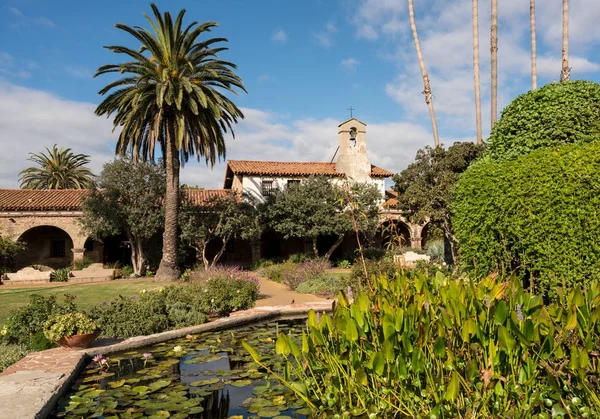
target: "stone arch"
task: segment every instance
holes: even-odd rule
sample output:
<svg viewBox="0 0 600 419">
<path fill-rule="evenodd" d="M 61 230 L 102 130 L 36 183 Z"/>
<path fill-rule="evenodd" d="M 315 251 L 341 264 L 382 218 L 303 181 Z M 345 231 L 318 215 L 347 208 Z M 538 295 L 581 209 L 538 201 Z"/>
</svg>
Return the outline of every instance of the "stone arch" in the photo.
<svg viewBox="0 0 600 419">
<path fill-rule="evenodd" d="M 436 238 L 433 236 L 434 230 L 436 230 L 440 228 L 430 222 L 427 222 L 427 223 L 423 225 L 421 231 L 422 229 L 420 240 L 422 248 L 425 248 L 428 242 L 433 240 Z M 443 236 L 442 238 L 439 239 L 443 239 Z"/>
<path fill-rule="evenodd" d="M 74 259 L 74 241 L 71 235 L 63 229 L 52 225 L 38 225 L 23 231 L 17 239 L 26 243 L 26 249 L 18 254 L 16 260 L 17 267 L 20 268 L 36 264 L 41 265 L 49 266 L 53 268 L 61 268 L 70 265 Z"/>
<path fill-rule="evenodd" d="M 383 248 L 388 249 L 392 246 L 395 248 L 405 248 L 412 247 L 411 240 L 412 236 L 412 232 L 409 224 L 400 219 L 388 219 L 381 223 L 377 233 L 379 242 Z"/>
</svg>

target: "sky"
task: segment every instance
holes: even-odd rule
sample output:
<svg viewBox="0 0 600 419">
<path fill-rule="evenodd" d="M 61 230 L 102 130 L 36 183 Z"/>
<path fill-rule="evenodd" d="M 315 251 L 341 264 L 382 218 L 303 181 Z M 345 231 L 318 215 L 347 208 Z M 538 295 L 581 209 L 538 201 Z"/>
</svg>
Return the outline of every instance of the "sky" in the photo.
<svg viewBox="0 0 600 419">
<path fill-rule="evenodd" d="M 423 86 L 409 23 L 406 0 L 315 0 L 293 1 L 267 0 L 157 1 L 160 10 L 175 13 L 185 7 L 187 21 L 216 21 L 220 25 L 209 36 L 228 38 L 228 49 L 221 58 L 235 62 L 249 94 L 241 93 L 234 99 L 246 116 L 235 129 L 235 138 L 227 137 L 227 159 L 294 161 L 330 161 L 337 146 L 337 125 L 349 118 L 348 108 L 354 108 L 354 116 L 367 124 L 367 148 L 372 163 L 395 173 L 409 165 L 418 149 L 434 144 L 428 110 L 421 93 Z M 29 166 L 28 153 L 43 151 L 55 144 L 90 156 L 92 169 L 99 174 L 103 164 L 114 158 L 115 135 L 111 120 L 93 113 L 101 98 L 97 92 L 110 80 L 92 77 L 100 65 L 121 62 L 122 58 L 102 48 L 107 45 L 140 46 L 131 36 L 113 27 L 117 23 L 149 27 L 143 15 L 152 12 L 147 1 L 0 0 L 0 187 L 17 188 L 19 171 Z M 446 146 L 458 141 L 474 141 L 475 133 L 471 0 L 415 0 L 416 19 L 425 63 L 429 72 L 441 140 Z M 531 88 L 529 0 L 500 0 L 499 11 L 499 109 Z M 600 9 L 594 0 L 577 0 L 570 4 L 570 61 L 573 79 L 600 80 Z M 540 86 L 559 79 L 561 54 L 561 0 L 537 1 L 538 81 Z M 480 45 L 483 127 L 485 137 L 489 133 L 490 105 L 489 1 L 480 2 Z M 224 161 L 211 168 L 203 162 L 190 161 L 181 172 L 181 182 L 206 188 L 221 188 L 224 180 Z"/>
</svg>

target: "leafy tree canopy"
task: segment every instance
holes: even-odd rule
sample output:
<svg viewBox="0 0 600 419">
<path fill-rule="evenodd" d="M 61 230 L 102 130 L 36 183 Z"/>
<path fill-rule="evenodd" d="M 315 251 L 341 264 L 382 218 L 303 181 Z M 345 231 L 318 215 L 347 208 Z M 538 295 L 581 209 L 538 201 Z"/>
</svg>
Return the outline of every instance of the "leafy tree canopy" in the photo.
<svg viewBox="0 0 600 419">
<path fill-rule="evenodd" d="M 376 230 L 378 223 L 378 204 L 381 199 L 381 194 L 374 185 L 355 183 L 348 183 L 344 185 L 337 185 L 323 177 L 313 177 L 301 183 L 289 185 L 286 189 L 276 192 L 272 199 L 263 207 L 265 223 L 281 234 L 286 238 L 292 237 L 311 238 L 313 242 L 313 251 L 318 257 L 318 251 L 316 245 L 317 237 L 321 235 L 338 235 L 338 241 L 327 251 L 326 258 L 330 257 L 333 252 L 341 243 L 345 235 L 351 233 L 355 228 L 362 233 L 370 234 Z"/>
<path fill-rule="evenodd" d="M 558 146 L 552 149 L 540 149 L 517 159 L 498 162 L 484 161 L 469 168 L 458 181 L 453 198 L 453 223 L 460 245 L 461 262 L 465 268 L 485 274 L 492 271 L 509 272 L 514 270 L 528 278 L 533 278 L 537 290 L 553 297 L 556 288 L 565 282 L 572 287 L 581 287 L 588 279 L 600 275 L 600 242 L 598 236 L 600 223 L 600 141 L 587 144 Z"/>
<path fill-rule="evenodd" d="M 163 199 L 165 190 L 165 172 L 162 164 L 154 164 L 147 162 L 138 162 L 122 159 L 117 159 L 112 162 L 105 164 L 99 178 L 99 189 L 90 192 L 82 202 L 83 214 L 81 221 L 82 226 L 94 239 L 101 240 L 107 236 L 126 233 L 132 247 L 132 262 L 135 274 L 142 274 L 145 268 L 146 257 L 144 252 L 147 242 L 160 228 L 164 220 L 164 213 L 161 203 Z"/>
<path fill-rule="evenodd" d="M 14 268 L 15 259 L 18 254 L 21 250 L 25 249 L 25 244 L 19 241 L 14 240 L 14 238 L 7 235 L 2 235 L 0 230 L 0 276 Z"/>
<path fill-rule="evenodd" d="M 489 146 L 486 154 L 494 160 L 512 159 L 528 153 L 538 148 L 571 143 L 583 143 L 597 138 L 600 133 L 600 85 L 593 82 L 579 80 L 571 82 L 549 84 L 536 91 L 531 91 L 518 97 L 502 111 L 501 119 L 496 123 L 489 139 Z"/>
<path fill-rule="evenodd" d="M 180 235 L 182 243 L 186 244 L 196 249 L 198 255 L 201 255 L 205 268 L 212 266 L 218 262 L 226 248 L 228 242 L 235 238 L 250 240 L 260 236 L 261 229 L 257 210 L 248 196 L 243 197 L 233 192 L 225 196 L 215 196 L 200 204 L 190 202 L 183 196 L 179 222 L 181 231 Z M 208 244 L 214 240 L 220 241 L 221 245 L 211 261 L 208 260 L 206 252 Z"/>
<path fill-rule="evenodd" d="M 58 148 L 55 143 L 50 151 L 47 147 L 46 149 L 47 153 L 30 153 L 30 157 L 28 160 L 35 163 L 38 167 L 30 167 L 25 169 L 20 172 L 20 179 L 21 187 L 27 189 L 86 189 L 95 187 L 95 181 L 93 173 L 86 166 L 90 161 L 88 155 L 82 154 L 74 154 L 70 148 Z"/>
<path fill-rule="evenodd" d="M 485 147 L 469 142 L 458 142 L 447 149 L 440 147 L 432 148 L 428 146 L 418 151 L 414 162 L 393 178 L 395 184 L 394 188 L 398 193 L 398 207 L 410 222 L 422 224 L 428 220 L 442 229 L 447 240 L 455 254 L 455 244 L 450 217 L 449 207 L 452 201 L 452 190 L 459 175 L 467 169 L 469 165 L 482 155 Z"/>
</svg>

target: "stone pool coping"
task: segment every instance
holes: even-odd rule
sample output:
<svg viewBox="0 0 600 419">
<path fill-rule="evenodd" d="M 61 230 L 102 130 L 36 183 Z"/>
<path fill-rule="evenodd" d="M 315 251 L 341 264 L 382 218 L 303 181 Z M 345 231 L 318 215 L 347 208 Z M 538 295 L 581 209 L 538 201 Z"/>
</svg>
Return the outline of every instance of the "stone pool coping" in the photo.
<svg viewBox="0 0 600 419">
<path fill-rule="evenodd" d="M 83 350 L 69 350 L 62 348 L 56 348 L 45 351 L 31 353 L 0 374 L 0 418 L 29 419 L 43 419 L 49 417 L 59 399 L 67 392 L 73 381 L 86 364 L 89 357 L 99 354 L 106 354 L 138 348 L 198 333 L 218 331 L 256 322 L 304 315 L 309 311 L 328 312 L 332 311 L 332 301 L 324 301 L 282 306 L 258 307 L 243 311 L 231 313 L 229 317 L 220 318 L 212 322 L 151 335 L 134 337 L 115 343 L 99 340 L 96 346 Z"/>
</svg>

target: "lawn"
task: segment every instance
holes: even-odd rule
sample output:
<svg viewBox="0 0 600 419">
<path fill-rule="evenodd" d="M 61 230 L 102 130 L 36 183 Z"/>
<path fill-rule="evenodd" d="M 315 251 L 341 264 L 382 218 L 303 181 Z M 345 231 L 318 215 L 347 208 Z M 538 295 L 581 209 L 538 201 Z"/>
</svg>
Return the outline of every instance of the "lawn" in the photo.
<svg viewBox="0 0 600 419">
<path fill-rule="evenodd" d="M 30 295 L 37 294 L 45 296 L 56 295 L 60 297 L 67 293 L 77 296 L 76 302 L 79 308 L 85 311 L 89 309 L 93 306 L 112 299 L 119 295 L 128 296 L 136 295 L 143 289 L 150 290 L 160 288 L 164 286 L 155 282 L 151 279 L 143 279 L 131 279 L 110 281 L 97 283 L 79 284 L 75 284 L 71 285 L 58 283 L 30 288 L 21 288 L 5 286 L 0 286 L 0 325 L 4 324 L 11 311 L 28 303 Z"/>
</svg>

